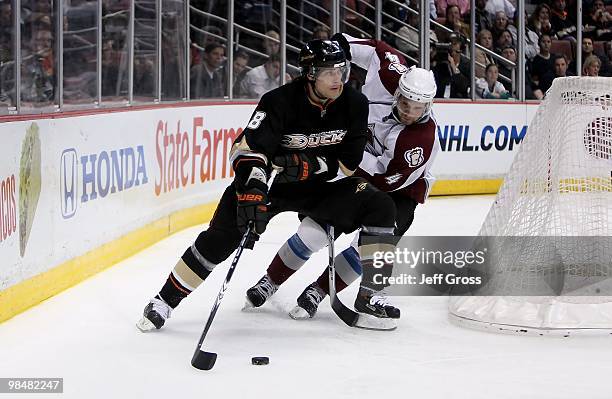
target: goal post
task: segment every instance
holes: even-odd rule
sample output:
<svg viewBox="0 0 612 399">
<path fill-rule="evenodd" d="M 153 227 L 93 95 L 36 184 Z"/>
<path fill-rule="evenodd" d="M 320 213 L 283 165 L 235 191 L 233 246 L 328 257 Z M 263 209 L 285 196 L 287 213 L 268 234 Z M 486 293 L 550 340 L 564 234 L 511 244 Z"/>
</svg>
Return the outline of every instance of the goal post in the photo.
<svg viewBox="0 0 612 399">
<path fill-rule="evenodd" d="M 569 77 L 556 79 L 538 109 L 479 233 L 480 237 L 502 237 L 493 253 L 486 296 L 456 296 L 450 298 L 449 312 L 451 321 L 465 326 L 501 332 L 566 335 L 579 332 L 597 332 L 612 333 L 612 171 L 612 78 Z M 537 295 L 523 296 L 523 290 L 536 287 L 552 279 L 559 282 L 562 292 L 558 295 Z M 534 237 L 532 246 L 503 245 L 503 237 Z M 581 289 L 566 291 L 572 285 Z"/>
</svg>

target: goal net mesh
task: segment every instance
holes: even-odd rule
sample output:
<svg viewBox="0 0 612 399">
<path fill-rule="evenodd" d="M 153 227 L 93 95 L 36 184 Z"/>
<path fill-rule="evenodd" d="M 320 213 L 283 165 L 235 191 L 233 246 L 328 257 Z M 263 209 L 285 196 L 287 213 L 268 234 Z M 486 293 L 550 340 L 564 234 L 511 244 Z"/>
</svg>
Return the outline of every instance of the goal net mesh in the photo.
<svg viewBox="0 0 612 399">
<path fill-rule="evenodd" d="M 501 188 L 479 232 L 479 236 L 496 237 L 494 248 L 490 248 L 491 263 L 486 287 L 475 296 L 450 297 L 450 319 L 471 324 L 483 323 L 480 327 L 514 331 L 569 329 L 612 329 L 612 244 L 612 78 L 571 77 L 555 80 L 530 125 Z M 516 236 L 533 238 L 517 241 Z"/>
</svg>

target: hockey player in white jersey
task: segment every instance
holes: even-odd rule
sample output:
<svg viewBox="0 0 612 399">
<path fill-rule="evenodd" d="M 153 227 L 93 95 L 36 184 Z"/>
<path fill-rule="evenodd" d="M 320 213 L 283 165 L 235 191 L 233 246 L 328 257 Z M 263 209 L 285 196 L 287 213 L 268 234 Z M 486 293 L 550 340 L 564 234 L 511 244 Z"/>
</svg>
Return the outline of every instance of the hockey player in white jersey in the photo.
<svg viewBox="0 0 612 399">
<path fill-rule="evenodd" d="M 432 72 L 419 68 L 408 68 L 402 55 L 385 43 L 380 41 L 356 39 L 347 35 L 337 34 L 332 39 L 339 42 L 353 63 L 367 71 L 362 91 L 369 99 L 369 137 L 363 157 L 356 174 L 367 179 L 380 190 L 389 193 L 395 203 L 397 216 L 395 235 L 400 236 L 406 232 L 412 223 L 416 206 L 427 198 L 434 180 L 430 170 L 439 148 L 435 122 L 431 114 L 431 105 L 436 92 L 436 85 Z M 278 290 L 279 286 L 304 264 L 312 254 L 327 245 L 326 228 L 307 216 L 302 222 L 297 232 L 281 248 L 272 261 L 265 275 L 247 291 L 247 306 L 259 307 Z M 371 277 L 364 275 L 355 303 L 355 309 L 363 315 L 396 320 L 400 315 L 399 309 L 389 304 L 379 286 L 370 285 Z M 297 300 L 297 305 L 289 314 L 296 319 L 314 317 L 319 304 L 330 291 L 326 269 L 317 280 L 307 287 Z M 355 243 L 336 257 L 336 291 L 340 291 L 357 279 L 362 274 L 362 266 Z M 382 269 L 383 275 L 390 275 L 392 270 L 388 267 Z M 367 266 L 363 271 L 367 273 L 373 269 Z"/>
</svg>

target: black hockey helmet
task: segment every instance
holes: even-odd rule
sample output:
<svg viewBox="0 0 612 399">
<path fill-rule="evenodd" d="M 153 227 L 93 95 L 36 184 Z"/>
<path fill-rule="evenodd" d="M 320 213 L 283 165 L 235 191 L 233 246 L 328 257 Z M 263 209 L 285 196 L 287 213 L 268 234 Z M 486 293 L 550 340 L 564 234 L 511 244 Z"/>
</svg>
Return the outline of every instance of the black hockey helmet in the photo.
<svg viewBox="0 0 612 399">
<path fill-rule="evenodd" d="M 316 77 L 317 68 L 336 68 L 340 67 L 347 68 L 348 64 L 345 54 L 341 47 L 337 42 L 328 40 L 322 40 L 316 39 L 308 42 L 301 50 L 299 57 L 299 64 L 302 76 L 307 76 Z"/>
</svg>

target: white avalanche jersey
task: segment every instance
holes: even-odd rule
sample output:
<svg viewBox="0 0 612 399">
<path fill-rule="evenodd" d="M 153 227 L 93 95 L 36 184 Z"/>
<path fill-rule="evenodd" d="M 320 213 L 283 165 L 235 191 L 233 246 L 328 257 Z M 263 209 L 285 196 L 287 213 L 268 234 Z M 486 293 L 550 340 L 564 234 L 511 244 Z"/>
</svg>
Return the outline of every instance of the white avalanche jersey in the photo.
<svg viewBox="0 0 612 399">
<path fill-rule="evenodd" d="M 397 122 L 393 117 L 391 107 L 400 77 L 407 69 L 404 57 L 386 43 L 368 39 L 357 39 L 345 34 L 351 48 L 351 62 L 367 71 L 366 79 L 361 92 L 368 97 L 370 103 L 368 120 L 369 132 L 368 142 L 356 175 L 365 178 L 383 192 L 399 192 L 421 203 L 425 201 L 435 180 L 430 170 L 434 160 L 440 148 L 435 120 L 428 116 L 418 122 L 408 126 Z"/>
</svg>

